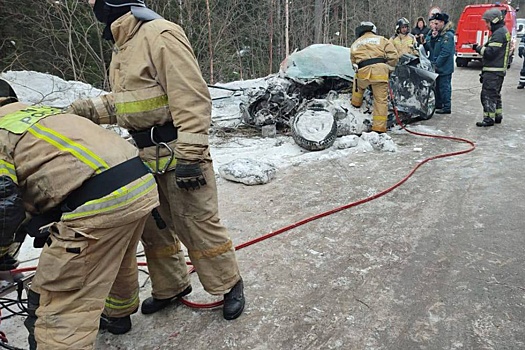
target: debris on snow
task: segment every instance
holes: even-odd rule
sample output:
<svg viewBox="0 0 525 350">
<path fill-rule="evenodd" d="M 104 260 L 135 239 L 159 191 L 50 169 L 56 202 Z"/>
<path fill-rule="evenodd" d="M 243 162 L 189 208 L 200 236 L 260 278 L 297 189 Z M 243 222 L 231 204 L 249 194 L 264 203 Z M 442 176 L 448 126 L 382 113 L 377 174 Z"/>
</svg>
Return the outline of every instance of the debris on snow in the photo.
<svg viewBox="0 0 525 350">
<path fill-rule="evenodd" d="M 254 185 L 265 184 L 271 181 L 275 177 L 276 169 L 273 165 L 246 158 L 240 158 L 232 161 L 220 167 L 219 168 L 219 174 L 224 178 L 230 181 L 242 183 L 246 185 Z"/>
</svg>

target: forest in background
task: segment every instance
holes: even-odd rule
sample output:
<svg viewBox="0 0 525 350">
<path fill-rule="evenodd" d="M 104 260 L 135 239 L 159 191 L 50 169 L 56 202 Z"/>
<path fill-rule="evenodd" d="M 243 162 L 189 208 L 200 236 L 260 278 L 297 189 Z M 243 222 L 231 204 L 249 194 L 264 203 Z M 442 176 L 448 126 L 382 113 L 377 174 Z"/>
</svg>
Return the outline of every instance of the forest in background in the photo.
<svg viewBox="0 0 525 350">
<path fill-rule="evenodd" d="M 450 15 L 450 20 L 456 24 L 464 7 L 469 4 L 493 3 L 492 1 L 460 0 L 295 0 L 145 0 L 149 7 L 167 19 L 183 27 L 193 47 L 206 81 L 213 83 L 256 78 L 277 72 L 280 64 L 287 54 L 316 43 L 329 43 L 348 47 L 355 39 L 354 28 L 362 21 L 373 21 L 378 29 L 378 34 L 389 37 L 394 33 L 397 18 L 406 17 L 412 23 L 420 16 L 427 18 L 430 9 L 435 6 Z M 80 80 L 108 91 L 107 68 L 111 55 L 111 44 L 100 38 L 103 25 L 97 22 L 86 0 L 0 0 L 0 71 L 15 70 L 31 70 L 53 74 L 67 80 Z M 515 7 L 519 4 L 515 1 L 511 4 Z M 517 17 L 525 17 L 520 11 Z"/>
</svg>

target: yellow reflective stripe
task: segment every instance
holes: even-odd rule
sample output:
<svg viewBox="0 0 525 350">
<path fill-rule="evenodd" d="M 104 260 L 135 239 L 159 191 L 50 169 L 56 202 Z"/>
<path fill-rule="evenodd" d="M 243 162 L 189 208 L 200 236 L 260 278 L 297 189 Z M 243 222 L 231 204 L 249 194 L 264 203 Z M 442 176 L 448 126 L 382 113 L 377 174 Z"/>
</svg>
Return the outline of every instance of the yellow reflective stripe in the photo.
<svg viewBox="0 0 525 350">
<path fill-rule="evenodd" d="M 0 128 L 4 129 L 16 134 L 22 134 L 30 127 L 36 123 L 41 119 L 49 116 L 59 114 L 63 111 L 60 109 L 49 107 L 30 107 L 25 109 L 14 112 L 6 115 L 0 119 Z"/>
<path fill-rule="evenodd" d="M 49 143 L 61 150 L 70 153 L 94 170 L 96 173 L 100 173 L 105 170 L 109 169 L 108 164 L 102 159 L 85 147 L 78 143 L 60 134 L 53 130 L 38 124 L 36 124 L 27 130 L 32 135 Z"/>
<path fill-rule="evenodd" d="M 169 96 L 165 95 L 160 96 L 140 101 L 122 102 L 115 103 L 117 114 L 130 114 L 151 111 L 168 105 L 168 97 Z"/>
<path fill-rule="evenodd" d="M 0 160 L 0 176 L 1 176 L 5 175 L 10 177 L 17 185 L 18 183 L 16 173 L 14 165 L 3 160 Z"/>
<path fill-rule="evenodd" d="M 495 72 L 502 71 L 506 71 L 506 67 L 484 67 L 483 66 L 482 71 L 490 71 Z"/>
<path fill-rule="evenodd" d="M 87 202 L 73 211 L 62 215 L 62 220 L 68 220 L 92 215 L 116 209 L 125 205 L 153 190 L 156 188 L 156 183 L 152 174 L 146 175 L 147 179 L 140 182 L 129 189 L 125 186 L 105 197 Z"/>
<path fill-rule="evenodd" d="M 144 163 L 148 168 L 151 172 L 155 173 L 159 170 L 165 169 L 169 169 L 175 166 L 177 161 L 176 158 L 173 158 L 169 165 L 165 167 L 170 157 L 166 156 L 159 159 L 158 170 L 157 168 L 157 164 L 156 160 L 153 160 L 144 162 Z"/>
<path fill-rule="evenodd" d="M 105 305 L 106 308 L 117 310 L 125 309 L 135 305 L 138 304 L 139 296 L 138 288 L 129 299 L 121 299 L 110 297 L 109 296 L 106 298 Z"/>
<path fill-rule="evenodd" d="M 498 47 L 502 47 L 503 45 L 503 43 L 497 42 L 490 42 L 489 41 L 488 46 Z"/>
</svg>

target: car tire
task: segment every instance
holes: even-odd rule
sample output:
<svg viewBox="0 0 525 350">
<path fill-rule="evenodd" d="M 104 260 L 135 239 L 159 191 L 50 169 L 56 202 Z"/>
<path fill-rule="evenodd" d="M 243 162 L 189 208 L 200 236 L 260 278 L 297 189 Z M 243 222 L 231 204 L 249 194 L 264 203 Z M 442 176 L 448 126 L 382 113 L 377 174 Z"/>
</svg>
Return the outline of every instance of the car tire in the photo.
<svg viewBox="0 0 525 350">
<path fill-rule="evenodd" d="M 428 111 L 427 109 L 427 114 L 423 116 L 420 116 L 420 119 L 424 120 L 428 120 L 431 119 L 435 112 L 436 106 L 435 102 L 436 100 L 435 89 L 431 89 L 428 96 L 427 103 Z"/>
<path fill-rule="evenodd" d="M 335 119 L 331 112 L 324 108 L 315 107 L 311 107 L 296 114 L 291 121 L 291 133 L 294 140 L 300 147 L 310 151 L 319 151 L 331 147 L 337 138 L 337 124 Z"/>
</svg>

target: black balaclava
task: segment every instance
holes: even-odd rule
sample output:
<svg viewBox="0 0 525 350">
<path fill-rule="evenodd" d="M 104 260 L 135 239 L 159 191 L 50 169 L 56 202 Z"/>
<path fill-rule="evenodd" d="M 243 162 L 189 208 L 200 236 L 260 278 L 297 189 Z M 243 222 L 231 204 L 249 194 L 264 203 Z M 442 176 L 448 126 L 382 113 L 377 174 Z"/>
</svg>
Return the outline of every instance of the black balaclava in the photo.
<svg viewBox="0 0 525 350">
<path fill-rule="evenodd" d="M 109 40 L 114 42 L 114 38 L 111 29 L 111 24 L 120 17 L 126 13 L 130 12 L 131 8 L 130 6 L 113 7 L 106 5 L 104 0 L 97 0 L 94 5 L 93 9 L 95 16 L 99 22 L 106 24 L 102 36 L 104 39 Z"/>
</svg>

